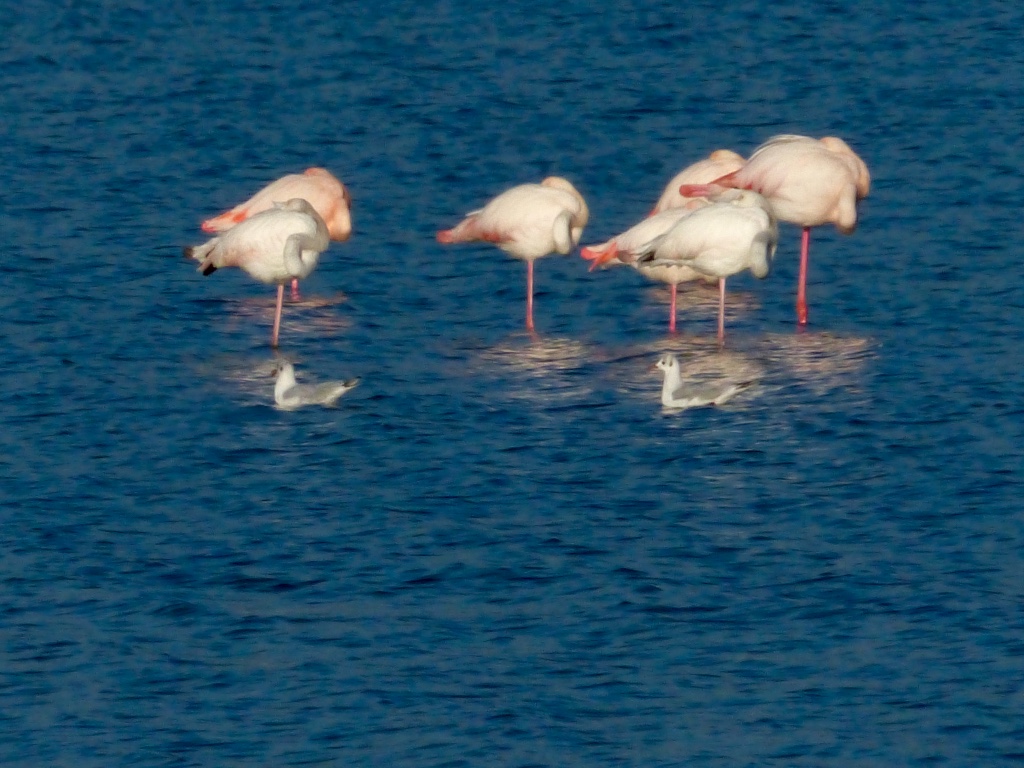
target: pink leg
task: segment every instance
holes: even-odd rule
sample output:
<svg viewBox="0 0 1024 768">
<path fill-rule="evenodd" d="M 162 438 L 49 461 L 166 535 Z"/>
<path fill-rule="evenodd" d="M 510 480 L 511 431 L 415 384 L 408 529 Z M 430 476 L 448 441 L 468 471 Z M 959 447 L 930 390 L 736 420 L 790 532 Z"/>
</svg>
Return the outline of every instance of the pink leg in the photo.
<svg viewBox="0 0 1024 768">
<path fill-rule="evenodd" d="M 279 332 L 282 313 L 283 298 L 284 292 L 284 283 L 278 285 L 276 309 L 272 335 L 272 347 L 277 348 L 278 344 Z"/>
<path fill-rule="evenodd" d="M 533 312 L 533 260 L 527 260 L 527 299 L 526 322 L 527 330 L 534 331 Z"/>
<path fill-rule="evenodd" d="M 299 288 L 299 282 L 297 278 L 292 280 L 291 289 L 291 297 L 293 301 L 297 301 L 300 299 Z"/>
<path fill-rule="evenodd" d="M 669 329 L 670 333 L 676 333 L 677 298 L 677 284 L 671 284 L 671 301 L 670 308 Z"/>
<path fill-rule="evenodd" d="M 806 299 L 806 284 L 808 263 L 809 247 L 809 241 L 810 227 L 804 227 L 802 235 L 801 254 L 797 301 L 796 305 L 798 322 L 801 326 L 807 324 L 808 318 Z"/>
<path fill-rule="evenodd" d="M 724 344 L 724 318 L 725 296 L 725 286 L 726 282 L 725 278 L 719 278 L 720 304 L 718 318 L 718 340 L 720 345 Z"/>
</svg>

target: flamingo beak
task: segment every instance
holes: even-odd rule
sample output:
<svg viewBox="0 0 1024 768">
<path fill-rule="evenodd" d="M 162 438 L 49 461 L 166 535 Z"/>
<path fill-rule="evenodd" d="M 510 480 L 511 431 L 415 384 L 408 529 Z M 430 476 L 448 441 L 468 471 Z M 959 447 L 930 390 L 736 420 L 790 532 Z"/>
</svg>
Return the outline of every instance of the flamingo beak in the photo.
<svg viewBox="0 0 1024 768">
<path fill-rule="evenodd" d="M 614 244 L 603 252 L 587 247 L 583 247 L 580 252 L 581 257 L 592 262 L 588 271 L 593 271 L 600 266 L 616 258 L 618 251 L 618 247 Z"/>
</svg>

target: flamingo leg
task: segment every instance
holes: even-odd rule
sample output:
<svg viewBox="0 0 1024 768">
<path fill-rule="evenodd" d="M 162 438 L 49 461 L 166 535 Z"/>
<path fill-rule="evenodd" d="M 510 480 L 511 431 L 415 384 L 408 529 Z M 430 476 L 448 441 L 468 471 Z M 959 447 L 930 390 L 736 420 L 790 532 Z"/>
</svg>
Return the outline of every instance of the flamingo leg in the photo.
<svg viewBox="0 0 1024 768">
<path fill-rule="evenodd" d="M 534 264 L 533 260 L 527 260 L 527 293 L 526 316 L 526 326 L 528 330 L 534 331 L 533 312 L 533 293 L 534 289 L 533 268 Z"/>
<path fill-rule="evenodd" d="M 278 285 L 276 308 L 272 336 L 272 340 L 271 344 L 272 348 L 277 348 L 282 312 L 284 289 L 284 283 Z"/>
<path fill-rule="evenodd" d="M 808 321 L 808 314 L 806 300 L 806 284 L 808 264 L 810 227 L 804 227 L 802 235 L 800 267 L 796 308 L 797 312 L 797 317 L 799 325 L 806 325 Z"/>
<path fill-rule="evenodd" d="M 671 291 L 670 316 L 669 321 L 669 329 L 670 333 L 676 333 L 677 297 L 677 285 L 673 283 L 670 287 Z"/>
<path fill-rule="evenodd" d="M 718 318 L 718 340 L 720 346 L 724 344 L 724 319 L 725 297 L 725 286 L 726 282 L 725 278 L 719 278 L 719 284 L 720 302 Z"/>
<path fill-rule="evenodd" d="M 299 282 L 297 278 L 293 278 L 291 285 L 291 298 L 293 301 L 297 301 L 300 299 L 299 288 Z"/>
</svg>

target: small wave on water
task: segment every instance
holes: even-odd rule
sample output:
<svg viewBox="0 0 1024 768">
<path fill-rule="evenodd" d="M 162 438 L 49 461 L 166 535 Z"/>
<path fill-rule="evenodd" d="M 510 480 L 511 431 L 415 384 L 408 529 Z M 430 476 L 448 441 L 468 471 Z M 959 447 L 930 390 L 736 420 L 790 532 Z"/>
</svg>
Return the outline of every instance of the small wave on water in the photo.
<svg viewBox="0 0 1024 768">
<path fill-rule="evenodd" d="M 794 334 L 773 334 L 764 338 L 764 353 L 767 361 L 795 383 L 808 389 L 816 395 L 822 395 L 834 389 L 858 384 L 860 375 L 868 363 L 877 356 L 877 343 L 868 337 L 852 336 L 842 336 L 827 332 L 812 332 L 807 331 Z"/>
<path fill-rule="evenodd" d="M 551 406 L 562 406 L 575 402 L 585 401 L 593 396 L 594 388 L 586 373 L 589 364 L 590 350 L 585 343 L 570 338 L 541 336 L 537 334 L 517 334 L 480 353 L 479 361 L 490 373 L 503 379 L 509 397 L 519 400 L 527 400 Z"/>
<path fill-rule="evenodd" d="M 295 336 L 333 337 L 341 335 L 353 325 L 351 319 L 337 309 L 348 301 L 346 295 L 341 293 L 324 295 L 307 292 L 301 293 L 299 299 L 292 299 L 286 287 L 282 311 L 281 330 L 282 342 L 287 342 Z M 268 290 L 265 296 L 247 296 L 243 298 L 226 298 L 216 300 L 210 309 L 209 321 L 226 332 L 236 333 L 247 328 L 258 329 L 269 336 L 273 321 L 276 304 L 276 296 L 272 290 Z"/>
</svg>

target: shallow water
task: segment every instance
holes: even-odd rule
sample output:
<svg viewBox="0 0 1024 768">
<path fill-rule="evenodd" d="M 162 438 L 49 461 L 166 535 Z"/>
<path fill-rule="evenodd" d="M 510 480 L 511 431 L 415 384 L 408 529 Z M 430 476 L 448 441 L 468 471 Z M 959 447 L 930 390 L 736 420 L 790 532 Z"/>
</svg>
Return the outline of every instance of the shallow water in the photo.
<svg viewBox="0 0 1024 768">
<path fill-rule="evenodd" d="M 995 2 L 869 8 L 631 3 L 603 12 L 571 0 L 484 10 L 462 2 L 333 7 L 96 3 L 88 9 L 15 8 L 0 59 L 4 338 L 7 406 L 0 412 L 3 620 L 0 624 L 0 761 L 5 765 L 763 766 L 1008 765 L 1024 761 L 1024 528 L 1022 524 L 1021 233 L 1022 13 Z M 536 336 L 523 331 L 524 266 L 488 246 L 440 247 L 432 235 L 507 186 L 559 172 L 576 182 L 592 209 L 585 242 L 600 242 L 643 217 L 675 171 L 720 146 L 744 152 L 777 132 L 842 135 L 868 161 L 874 182 L 856 234 L 813 233 L 807 331 L 794 327 L 797 229 L 786 224 L 771 277 L 730 279 L 725 350 L 715 345 L 715 291 L 696 287 L 681 296 L 678 335 L 666 334 L 668 291 L 625 268 L 591 273 L 576 255 L 537 262 Z M 203 279 L 180 251 L 202 239 L 198 221 L 238 202 L 275 177 L 314 165 L 331 168 L 353 191 L 354 237 L 331 247 L 284 316 L 281 352 L 306 379 L 362 378 L 335 408 L 274 409 L 269 338 L 274 292 L 229 269 Z M 673 350 L 691 378 L 754 377 L 757 384 L 721 409 L 662 410 L 653 362 Z"/>
</svg>

